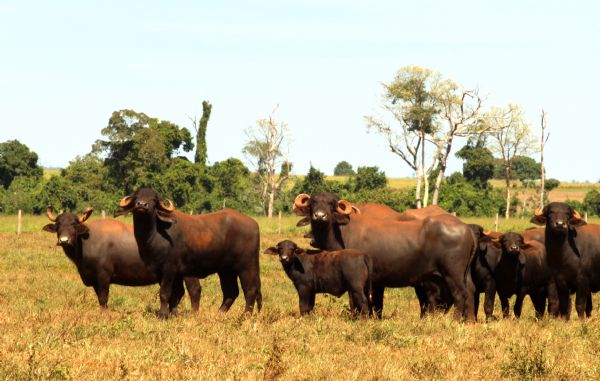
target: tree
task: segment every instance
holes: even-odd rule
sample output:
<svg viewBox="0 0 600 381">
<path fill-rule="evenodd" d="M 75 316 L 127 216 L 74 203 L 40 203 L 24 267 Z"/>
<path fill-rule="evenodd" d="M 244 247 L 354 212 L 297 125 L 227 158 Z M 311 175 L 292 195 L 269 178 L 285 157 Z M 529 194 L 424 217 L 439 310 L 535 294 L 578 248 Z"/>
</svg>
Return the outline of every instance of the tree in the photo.
<svg viewBox="0 0 600 381">
<path fill-rule="evenodd" d="M 540 151 L 540 203 L 539 208 L 543 210 L 544 204 L 544 193 L 546 189 L 545 182 L 545 174 L 544 153 L 545 145 L 549 137 L 549 133 L 546 133 L 547 123 L 547 116 L 546 112 L 542 109 L 541 114 L 541 128 Z"/>
<path fill-rule="evenodd" d="M 488 189 L 488 180 L 493 179 L 494 169 L 494 158 L 492 152 L 485 147 L 485 139 L 479 139 L 475 142 L 469 140 L 467 144 L 462 148 L 455 155 L 459 158 L 464 160 L 463 169 L 463 173 L 464 179 L 479 189 Z"/>
<path fill-rule="evenodd" d="M 430 165 L 426 164 L 426 149 L 427 137 L 432 135 L 435 131 L 435 119 L 439 111 L 435 94 L 435 89 L 441 80 L 440 74 L 427 69 L 416 66 L 407 66 L 400 69 L 392 82 L 384 84 L 383 108 L 389 112 L 398 124 L 399 129 L 392 127 L 387 121 L 371 116 L 366 116 L 365 120 L 369 130 L 374 130 L 385 138 L 391 151 L 402 159 L 414 171 L 417 182 L 415 193 L 415 199 L 418 208 L 427 205 L 429 188 L 428 183 L 428 175 L 433 168 L 435 161 L 432 161 Z"/>
<path fill-rule="evenodd" d="M 187 152 L 191 151 L 194 147 L 189 130 L 180 127 L 168 121 L 162 121 L 131 110 L 114 111 L 109 120 L 108 126 L 101 131 L 106 140 L 97 140 L 94 146 L 93 152 L 104 155 L 105 159 L 104 163 L 109 172 L 109 179 L 125 193 L 130 193 L 140 185 L 159 186 L 159 178 L 171 159 L 182 149 Z"/>
<path fill-rule="evenodd" d="M 358 167 L 355 182 L 354 190 L 358 192 L 362 190 L 370 190 L 374 189 L 383 188 L 387 185 L 387 180 L 385 172 L 379 170 L 378 166 L 372 166 L 368 167 Z"/>
<path fill-rule="evenodd" d="M 270 219 L 273 215 L 273 207 L 276 195 L 280 188 L 288 178 L 291 170 L 291 164 L 287 159 L 284 151 L 289 141 L 287 124 L 284 122 L 276 122 L 274 115 L 278 107 L 277 105 L 273 110 L 268 118 L 259 119 L 255 127 L 247 129 L 246 132 L 248 139 L 242 151 L 256 167 L 258 176 L 261 180 L 262 185 L 261 198 L 261 204 L 263 211 L 267 208 L 266 214 Z M 279 174 L 276 173 L 279 168 Z"/>
<path fill-rule="evenodd" d="M 202 167 L 206 167 L 207 159 L 207 147 L 206 136 L 207 126 L 210 116 L 212 109 L 212 105 L 206 100 L 202 102 L 203 112 L 199 124 L 197 124 L 195 118 L 192 120 L 193 126 L 196 132 L 196 142 L 195 163 L 199 163 Z"/>
<path fill-rule="evenodd" d="M 560 186 L 560 181 L 556 179 L 552 178 L 548 179 L 547 179 L 544 184 L 544 190 L 547 192 L 549 192 L 554 189 Z"/>
<path fill-rule="evenodd" d="M 355 174 L 355 172 L 353 169 L 351 164 L 346 161 L 340 161 L 335 167 L 333 172 L 335 176 L 351 176 Z"/>
<path fill-rule="evenodd" d="M 530 129 L 528 125 L 523 118 L 523 111 L 521 107 L 510 103 L 505 109 L 496 107 L 491 109 L 483 118 L 483 122 L 489 129 L 490 135 L 493 139 L 492 150 L 500 156 L 504 167 L 504 173 L 506 189 L 506 201 L 505 218 L 509 218 L 510 214 L 511 192 L 511 172 L 516 155 L 525 155 L 533 150 L 533 142 Z"/>
<path fill-rule="evenodd" d="M 38 165 L 38 155 L 32 151 L 25 145 L 16 140 L 10 140 L 0 144 L 0 183 L 5 189 L 9 187 L 15 177 L 21 176 L 24 177 L 32 177 L 37 179 L 41 179 L 43 172 L 42 167 Z"/>
<path fill-rule="evenodd" d="M 522 181 L 531 180 L 536 180 L 539 178 L 541 169 L 540 163 L 537 163 L 533 158 L 526 156 L 515 156 L 512 165 L 512 169 L 516 175 L 517 178 Z"/>
</svg>

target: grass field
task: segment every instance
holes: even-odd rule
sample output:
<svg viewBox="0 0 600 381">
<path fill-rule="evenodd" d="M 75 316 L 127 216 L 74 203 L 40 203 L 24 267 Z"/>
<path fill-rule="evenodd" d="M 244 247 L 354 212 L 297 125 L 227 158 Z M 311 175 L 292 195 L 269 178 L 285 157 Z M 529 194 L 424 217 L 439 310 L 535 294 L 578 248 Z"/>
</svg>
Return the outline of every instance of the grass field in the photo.
<svg viewBox="0 0 600 381">
<path fill-rule="evenodd" d="M 261 271 L 264 306 L 262 312 L 246 320 L 240 319 L 243 303 L 241 295 L 229 313 L 223 316 L 216 314 L 222 298 L 216 275 L 202 280 L 203 294 L 199 313 L 191 313 L 186 295 L 179 315 L 164 322 L 155 317 L 158 305 L 158 286 L 137 288 L 112 286 L 108 311 L 100 310 L 93 290 L 83 286 L 74 267 L 55 243 L 57 237 L 39 230 L 48 221 L 42 217 L 24 216 L 24 233 L 18 236 L 14 233 L 14 218 L 3 216 L 0 221 L 0 380 L 103 380 L 107 379 L 138 380 L 183 379 L 218 380 L 320 380 L 493 379 L 524 379 L 597 380 L 600 376 L 600 326 L 595 318 L 585 322 L 573 321 L 535 320 L 531 303 L 526 302 L 523 318 L 468 324 L 454 322 L 449 315 L 438 315 L 422 320 L 418 318 L 418 304 L 411 289 L 387 289 L 383 321 L 352 319 L 346 311 L 347 299 L 318 295 L 315 314 L 299 319 L 296 293 L 274 256 L 261 255 Z M 305 230 L 294 227 L 297 217 L 283 218 L 280 235 L 277 220 L 259 219 L 262 231 L 261 250 L 285 237 L 307 244 L 301 237 Z M 529 226 L 528 221 L 514 219 L 500 227 L 519 229 Z M 493 225 L 492 219 L 474 219 L 466 222 L 478 222 L 489 228 Z"/>
</svg>

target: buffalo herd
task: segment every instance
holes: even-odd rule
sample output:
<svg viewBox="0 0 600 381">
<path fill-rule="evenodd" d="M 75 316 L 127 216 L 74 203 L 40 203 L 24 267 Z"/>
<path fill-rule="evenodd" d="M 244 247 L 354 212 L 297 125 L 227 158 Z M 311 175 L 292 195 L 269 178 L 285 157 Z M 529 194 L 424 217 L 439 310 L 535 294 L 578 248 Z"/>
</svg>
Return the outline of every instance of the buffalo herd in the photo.
<svg viewBox="0 0 600 381">
<path fill-rule="evenodd" d="M 515 294 L 514 315 L 520 317 L 525 296 L 529 295 L 539 319 L 545 315 L 569 319 L 571 308 L 571 294 L 575 293 L 575 308 L 580 319 L 591 317 L 592 293 L 600 290 L 600 225 L 587 224 L 575 209 L 564 203 L 553 202 L 535 212 L 531 222 L 544 227 L 504 233 L 485 231 L 480 225 L 466 224 L 455 216 L 436 206 L 399 212 L 387 206 L 373 203 L 353 204 L 329 192 L 316 192 L 311 195 L 299 194 L 294 201 L 293 212 L 301 218 L 296 226 L 310 225 L 311 250 L 300 248 L 295 242 L 285 240 L 265 250 L 265 254 L 276 255 L 298 293 L 300 314 L 308 314 L 314 309 L 316 293 L 326 293 L 338 296 L 348 292 L 350 310 L 354 315 L 382 317 L 385 288 L 413 286 L 419 302 L 421 317 L 437 310 L 447 311 L 454 305 L 454 319 L 476 320 L 481 293 L 484 293 L 484 312 L 487 319 L 493 317 L 495 295 L 499 297 L 504 318 L 509 316 L 509 299 Z M 175 313 L 186 286 L 194 310 L 198 310 L 201 291 L 199 279 L 216 273 L 219 277 L 223 298 L 219 311 L 227 312 L 239 294 L 238 279 L 245 298 L 245 315 L 261 309 L 262 301 L 259 259 L 260 237 L 258 224 L 251 218 L 231 209 L 200 215 L 190 215 L 176 210 L 171 202 L 150 188 L 142 188 L 120 200 L 115 217 L 132 213 L 133 226 L 114 220 L 86 221 L 93 212 L 89 207 L 80 217 L 66 211 L 54 217 L 50 206 L 46 212 L 51 222 L 42 229 L 57 235 L 57 243 L 75 265 L 84 284 L 95 289 L 100 306 L 107 308 L 110 283 L 132 286 L 159 284 L 160 319 Z"/>
</svg>

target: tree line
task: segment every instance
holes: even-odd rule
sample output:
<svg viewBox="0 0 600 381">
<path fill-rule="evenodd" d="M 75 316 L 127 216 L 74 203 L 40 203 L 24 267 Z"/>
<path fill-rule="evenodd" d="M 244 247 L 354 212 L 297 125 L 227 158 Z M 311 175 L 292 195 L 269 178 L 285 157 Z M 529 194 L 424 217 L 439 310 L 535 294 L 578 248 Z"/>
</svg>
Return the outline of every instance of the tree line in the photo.
<svg viewBox="0 0 600 381">
<path fill-rule="evenodd" d="M 385 138 L 390 151 L 413 170 L 417 185 L 408 191 L 388 187 L 386 175 L 376 167 L 358 167 L 356 172 L 349 162 L 342 160 L 335 166 L 334 175 L 348 177 L 341 181 L 327 180 L 323 172 L 311 166 L 305 177 L 291 176 L 293 166 L 289 159 L 289 129 L 286 123 L 276 118 L 277 108 L 246 130 L 247 141 L 241 150 L 246 162 L 234 157 L 209 164 L 206 137 L 212 105 L 204 100 L 201 119 L 190 118 L 195 136 L 186 128 L 133 110 L 125 109 L 113 112 L 90 152 L 73 160 L 55 176 L 44 178 L 37 154 L 17 140 L 0 143 L 0 211 L 11 214 L 19 209 L 32 213 L 40 213 L 49 205 L 58 210 L 76 210 L 91 206 L 98 210 L 113 211 L 119 198 L 142 186 L 152 187 L 171 200 L 181 210 L 200 213 L 231 207 L 250 214 L 272 216 L 275 211 L 288 212 L 294 196 L 299 193 L 311 193 L 317 190 L 331 191 L 356 202 L 380 202 L 401 210 L 435 204 L 464 216 L 514 213 L 518 207 L 529 209 L 537 206 L 535 199 L 520 203 L 511 190 L 514 180 L 519 179 L 528 186 L 547 190 L 559 185 L 555 179 L 544 180 L 543 161 L 539 162 L 529 156 L 539 150 L 520 106 L 511 104 L 505 107 L 484 108 L 484 100 L 477 89 L 467 89 L 433 71 L 416 66 L 407 66 L 399 70 L 391 82 L 383 84 L 382 115 L 364 117 L 367 127 Z M 447 161 L 451 153 L 463 160 L 463 171 L 446 176 Z M 579 208 L 591 212 L 600 208 L 600 195 L 590 194 Z M 504 190 L 490 187 L 489 179 L 504 179 Z M 467 145 L 453 152 L 457 137 L 468 137 Z M 183 155 L 194 151 L 193 162 Z M 547 139 L 542 132 L 542 147 Z"/>
</svg>

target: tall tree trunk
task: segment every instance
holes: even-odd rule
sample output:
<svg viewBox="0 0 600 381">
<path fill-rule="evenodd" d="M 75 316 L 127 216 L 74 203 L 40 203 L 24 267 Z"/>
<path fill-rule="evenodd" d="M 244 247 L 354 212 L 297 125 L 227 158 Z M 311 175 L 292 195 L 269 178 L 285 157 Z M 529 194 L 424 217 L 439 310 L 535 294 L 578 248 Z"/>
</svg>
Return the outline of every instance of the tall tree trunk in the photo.
<svg viewBox="0 0 600 381">
<path fill-rule="evenodd" d="M 505 217 L 507 220 L 510 216 L 510 199 L 511 195 L 510 188 L 511 183 L 510 178 L 510 167 L 506 166 L 505 168 L 505 172 L 506 192 L 506 206 Z"/>
<path fill-rule="evenodd" d="M 447 144 L 444 153 L 440 156 L 439 165 L 438 164 L 439 171 L 436 178 L 432 200 L 432 205 L 438 205 L 439 199 L 440 189 L 445 175 L 445 171 L 447 167 L 447 159 L 451 151 L 452 145 L 452 139 Z"/>
<path fill-rule="evenodd" d="M 428 174 L 426 173 L 425 150 L 425 135 L 424 131 L 421 131 L 421 139 L 422 143 L 421 156 L 421 170 L 423 181 L 423 196 L 422 207 L 428 207 L 429 189 L 429 183 Z"/>
<path fill-rule="evenodd" d="M 539 206 L 542 210 L 544 206 L 545 176 L 544 153 L 544 149 L 547 138 L 545 133 L 546 125 L 546 113 L 542 108 L 541 119 L 541 129 L 540 160 L 541 164 L 540 185 L 540 202 Z"/>
<path fill-rule="evenodd" d="M 207 100 L 202 102 L 203 109 L 203 113 L 199 123 L 196 139 L 196 143 L 195 162 L 201 164 L 203 168 L 206 166 L 207 158 L 207 151 L 206 134 L 208 121 L 210 117 L 212 106 Z"/>
<path fill-rule="evenodd" d="M 422 182 L 421 167 L 419 164 L 418 153 L 415 156 L 415 173 L 417 181 L 416 188 L 415 200 L 416 202 L 416 208 L 418 209 L 422 208 L 421 190 Z M 421 145 L 425 143 L 421 140 L 421 141 L 417 147 L 417 153 L 418 149 L 422 148 Z"/>
<path fill-rule="evenodd" d="M 271 191 L 269 197 L 268 214 L 268 218 L 272 218 L 273 214 L 274 198 L 275 200 L 276 189 L 275 184 L 271 184 Z"/>
</svg>

